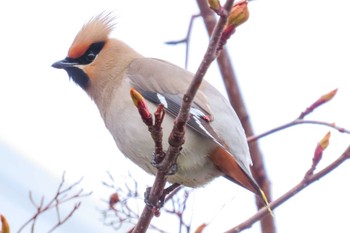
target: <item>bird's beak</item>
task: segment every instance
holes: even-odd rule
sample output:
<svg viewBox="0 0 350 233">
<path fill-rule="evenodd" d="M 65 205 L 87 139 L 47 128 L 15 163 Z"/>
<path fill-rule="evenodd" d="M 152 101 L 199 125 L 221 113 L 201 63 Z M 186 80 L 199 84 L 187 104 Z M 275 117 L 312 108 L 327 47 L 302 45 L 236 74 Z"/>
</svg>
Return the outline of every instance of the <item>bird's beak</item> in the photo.
<svg viewBox="0 0 350 233">
<path fill-rule="evenodd" d="M 65 59 L 58 61 L 52 64 L 52 67 L 59 69 L 63 69 L 70 68 L 78 64 L 75 62 L 69 61 L 69 59 L 65 58 Z"/>
</svg>

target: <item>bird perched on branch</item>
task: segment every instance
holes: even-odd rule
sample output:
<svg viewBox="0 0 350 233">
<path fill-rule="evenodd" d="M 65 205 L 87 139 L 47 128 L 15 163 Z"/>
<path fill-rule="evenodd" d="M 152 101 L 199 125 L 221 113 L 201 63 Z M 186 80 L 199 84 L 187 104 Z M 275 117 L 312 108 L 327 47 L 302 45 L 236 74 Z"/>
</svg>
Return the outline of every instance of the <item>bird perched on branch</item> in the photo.
<svg viewBox="0 0 350 233">
<path fill-rule="evenodd" d="M 129 94 L 132 88 L 142 94 L 151 112 L 154 112 L 159 104 L 163 104 L 167 113 L 162 124 L 164 135 L 169 135 L 173 127 L 174 118 L 178 112 L 184 95 L 193 77 L 193 74 L 177 66 L 162 60 L 144 57 L 123 42 L 109 37 L 114 25 L 110 14 L 100 14 L 85 24 L 75 38 L 69 50 L 66 58 L 53 64 L 53 68 L 64 69 L 72 80 L 77 84 L 90 96 L 97 106 L 106 126 L 112 135 L 118 147 L 123 154 L 148 173 L 155 174 L 157 170 L 151 163 L 154 145 L 151 137 L 137 110 L 134 106 Z M 245 133 L 235 112 L 221 93 L 207 82 L 203 81 L 193 102 L 185 136 L 185 143 L 177 160 L 177 172 L 167 178 L 169 182 L 176 183 L 191 187 L 202 186 L 218 176 L 223 176 L 260 196 L 267 203 L 265 196 L 254 179 L 250 170 L 251 161 Z"/>
</svg>

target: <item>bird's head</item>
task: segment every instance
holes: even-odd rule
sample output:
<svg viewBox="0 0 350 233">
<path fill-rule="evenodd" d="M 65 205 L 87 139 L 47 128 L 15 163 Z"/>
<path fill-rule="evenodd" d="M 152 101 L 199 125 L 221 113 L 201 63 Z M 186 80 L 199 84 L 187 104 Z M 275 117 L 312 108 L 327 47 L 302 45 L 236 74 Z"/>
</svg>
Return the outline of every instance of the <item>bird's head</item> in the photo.
<svg viewBox="0 0 350 233">
<path fill-rule="evenodd" d="M 93 74 L 88 72 L 92 69 L 91 68 L 97 65 L 99 58 L 99 54 L 101 54 L 105 46 L 109 39 L 108 37 L 114 26 L 113 22 L 114 18 L 110 14 L 106 14 L 102 13 L 93 18 L 87 23 L 85 24 L 76 36 L 70 48 L 69 49 L 67 57 L 64 59 L 56 62 L 52 64 L 52 67 L 66 70 L 68 74 L 74 81 L 78 85 L 85 90 L 89 87 Z"/>
<path fill-rule="evenodd" d="M 113 14 L 109 13 L 101 13 L 86 23 L 78 33 L 68 51 L 68 54 L 66 58 L 52 64 L 53 68 L 64 69 L 73 80 L 77 84 L 97 103 L 103 100 L 103 95 L 111 91 L 111 86 L 118 87 L 123 79 L 126 77 L 125 73 L 130 63 L 136 59 L 142 56 L 120 40 L 108 37 L 115 26 Z"/>
</svg>

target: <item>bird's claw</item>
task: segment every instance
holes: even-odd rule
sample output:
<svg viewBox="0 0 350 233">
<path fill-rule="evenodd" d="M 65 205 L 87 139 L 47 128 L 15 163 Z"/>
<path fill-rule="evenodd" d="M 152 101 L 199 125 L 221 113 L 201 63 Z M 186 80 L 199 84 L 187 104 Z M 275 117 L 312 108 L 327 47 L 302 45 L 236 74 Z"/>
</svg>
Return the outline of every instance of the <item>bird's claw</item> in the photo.
<svg viewBox="0 0 350 233">
<path fill-rule="evenodd" d="M 147 207 L 153 211 L 151 212 L 155 215 L 153 216 L 159 217 L 160 215 L 160 209 L 164 204 L 164 199 L 162 195 L 160 199 L 155 204 L 150 201 L 149 198 L 150 193 L 151 189 L 150 187 L 147 187 L 144 196 L 144 201 Z"/>
<path fill-rule="evenodd" d="M 163 162 L 165 156 L 165 152 L 164 154 L 158 154 L 154 153 L 151 161 L 151 165 L 158 169 L 162 169 L 163 167 Z M 167 175 L 174 175 L 178 170 L 178 168 L 176 162 L 173 164 L 172 164 L 168 172 L 167 171 Z"/>
<path fill-rule="evenodd" d="M 178 170 L 177 164 L 175 162 L 170 168 L 166 175 L 174 175 Z M 151 163 L 154 167 L 158 169 L 162 169 L 162 164 L 157 162 L 153 159 L 151 162 Z"/>
<path fill-rule="evenodd" d="M 173 175 L 177 172 L 178 168 L 176 163 L 172 164 L 167 174 L 168 175 Z"/>
<path fill-rule="evenodd" d="M 159 168 L 162 161 L 163 161 L 164 157 L 164 155 L 161 155 L 154 153 L 153 154 L 151 162 L 152 166 L 156 167 L 154 168 Z"/>
<path fill-rule="evenodd" d="M 146 188 L 146 190 L 144 196 L 144 201 L 147 207 L 152 210 L 153 214 L 157 217 L 161 216 L 160 215 L 160 208 L 162 208 L 165 202 L 165 200 L 166 196 L 177 188 L 181 186 L 180 184 L 176 183 L 175 183 L 163 190 L 162 194 L 159 198 L 157 202 L 155 204 L 151 202 L 149 198 L 151 190 L 151 188 L 150 187 Z"/>
</svg>

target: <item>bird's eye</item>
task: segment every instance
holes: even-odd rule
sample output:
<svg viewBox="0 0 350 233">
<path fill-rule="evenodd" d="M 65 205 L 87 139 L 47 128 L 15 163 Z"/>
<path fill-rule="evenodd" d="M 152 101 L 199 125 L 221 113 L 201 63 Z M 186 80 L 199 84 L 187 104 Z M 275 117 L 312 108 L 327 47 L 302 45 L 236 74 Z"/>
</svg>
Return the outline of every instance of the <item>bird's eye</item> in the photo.
<svg viewBox="0 0 350 233">
<path fill-rule="evenodd" d="M 91 62 L 95 59 L 96 55 L 96 54 L 91 51 L 86 55 L 86 60 L 89 62 Z"/>
<path fill-rule="evenodd" d="M 84 65 L 89 64 L 94 61 L 102 49 L 104 45 L 104 42 L 95 42 L 97 43 L 93 43 L 82 56 L 76 59 L 78 63 Z"/>
</svg>

